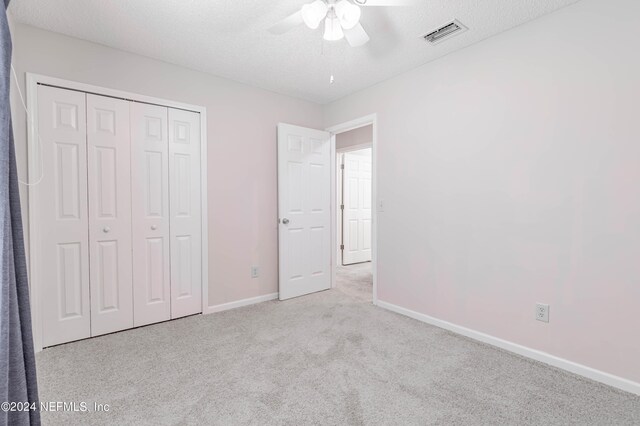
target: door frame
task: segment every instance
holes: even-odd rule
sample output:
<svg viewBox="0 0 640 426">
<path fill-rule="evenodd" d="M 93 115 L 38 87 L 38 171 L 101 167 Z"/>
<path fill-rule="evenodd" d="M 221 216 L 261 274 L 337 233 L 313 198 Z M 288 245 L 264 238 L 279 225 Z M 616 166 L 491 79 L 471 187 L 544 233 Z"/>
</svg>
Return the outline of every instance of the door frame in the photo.
<svg viewBox="0 0 640 426">
<path fill-rule="evenodd" d="M 336 266 L 342 266 L 342 261 L 341 256 L 343 253 L 339 246 L 339 239 L 342 238 L 342 242 L 344 242 L 344 235 L 343 222 L 344 210 L 342 210 L 338 207 L 344 202 L 344 171 L 338 168 L 338 157 L 342 154 L 368 149 L 372 149 L 372 143 L 364 143 L 341 148 L 336 148 L 336 178 L 341 180 L 343 182 L 336 181 L 336 239 L 337 237 L 336 246 Z M 338 189 L 341 183 L 343 185 L 338 192 Z M 341 196 L 341 200 L 337 199 L 339 194 Z M 372 202 L 373 204 L 373 194 L 372 192 Z M 372 211 L 374 206 L 372 205 Z M 371 159 L 373 161 L 372 156 Z"/>
<path fill-rule="evenodd" d="M 331 239 L 332 243 L 331 252 L 331 286 L 333 289 L 336 285 L 337 253 L 337 220 L 338 216 L 337 211 L 337 164 L 336 135 L 345 132 L 369 125 L 372 125 L 372 133 L 373 135 L 371 144 L 367 144 L 372 148 L 372 215 L 372 261 L 373 293 L 372 300 L 374 305 L 378 304 L 377 289 L 377 237 L 378 233 L 377 226 L 377 206 L 378 204 L 377 197 L 377 115 L 378 114 L 374 113 L 339 124 L 330 127 L 325 130 L 331 133 L 330 143 L 331 157 L 331 198 L 332 202 L 331 221 Z"/>
<path fill-rule="evenodd" d="M 27 107 L 27 136 L 28 174 L 29 182 L 34 182 L 40 178 L 40 160 L 39 153 L 41 141 L 36 130 L 38 123 L 38 105 L 37 86 L 41 84 L 64 89 L 111 97 L 129 101 L 151 104 L 200 113 L 201 139 L 200 143 L 201 167 L 201 230 L 203 237 L 201 241 L 202 294 L 202 314 L 209 313 L 208 304 L 208 237 L 207 164 L 207 120 L 206 107 L 195 105 L 108 88 L 27 72 L 26 77 Z M 39 208 L 37 201 L 37 185 L 28 187 L 28 216 L 29 220 L 28 233 L 29 246 L 26 254 L 28 265 L 32 323 L 35 352 L 43 350 L 42 337 L 42 325 L 40 283 L 41 277 L 36 267 L 38 250 L 33 250 L 40 247 L 38 236 L 42 230 L 34 212 Z"/>
</svg>

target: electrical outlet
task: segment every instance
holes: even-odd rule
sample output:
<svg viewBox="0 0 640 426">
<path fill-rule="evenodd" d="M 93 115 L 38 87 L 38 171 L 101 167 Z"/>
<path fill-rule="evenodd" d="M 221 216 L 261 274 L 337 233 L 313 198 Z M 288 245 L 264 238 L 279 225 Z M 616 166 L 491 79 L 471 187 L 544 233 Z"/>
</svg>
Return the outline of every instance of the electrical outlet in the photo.
<svg viewBox="0 0 640 426">
<path fill-rule="evenodd" d="M 378 209 L 376 210 L 379 212 L 384 212 L 385 208 L 385 204 L 383 199 L 379 199 L 377 205 Z"/>
<path fill-rule="evenodd" d="M 251 277 L 253 278 L 257 278 L 259 275 L 259 267 L 257 266 L 252 266 L 251 269 Z"/>
<path fill-rule="evenodd" d="M 537 305 L 536 303 L 536 320 L 549 323 L 549 305 L 547 304 L 538 303 Z"/>
</svg>

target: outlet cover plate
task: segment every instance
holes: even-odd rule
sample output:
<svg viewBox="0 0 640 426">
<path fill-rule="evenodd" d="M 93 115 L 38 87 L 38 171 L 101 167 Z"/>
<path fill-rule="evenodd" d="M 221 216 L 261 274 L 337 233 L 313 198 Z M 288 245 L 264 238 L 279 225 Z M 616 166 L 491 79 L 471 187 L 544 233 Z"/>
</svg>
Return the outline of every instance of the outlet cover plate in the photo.
<svg viewBox="0 0 640 426">
<path fill-rule="evenodd" d="M 536 320 L 548 323 L 549 321 L 549 304 L 537 303 L 536 306 L 536 310 L 535 314 L 536 316 Z"/>
<path fill-rule="evenodd" d="M 257 266 L 252 266 L 251 269 L 251 277 L 253 278 L 257 278 L 259 275 L 259 267 Z"/>
</svg>

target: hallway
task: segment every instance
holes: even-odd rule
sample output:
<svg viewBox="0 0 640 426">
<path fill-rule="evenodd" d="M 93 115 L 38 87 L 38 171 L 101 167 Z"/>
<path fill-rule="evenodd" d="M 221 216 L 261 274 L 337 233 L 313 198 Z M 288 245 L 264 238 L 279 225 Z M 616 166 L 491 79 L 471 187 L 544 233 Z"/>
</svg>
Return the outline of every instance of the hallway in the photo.
<svg viewBox="0 0 640 426">
<path fill-rule="evenodd" d="M 373 285 L 372 266 L 372 262 L 366 262 L 345 266 L 338 266 L 336 270 L 336 285 L 339 290 L 346 294 L 368 302 L 372 302 Z"/>
</svg>

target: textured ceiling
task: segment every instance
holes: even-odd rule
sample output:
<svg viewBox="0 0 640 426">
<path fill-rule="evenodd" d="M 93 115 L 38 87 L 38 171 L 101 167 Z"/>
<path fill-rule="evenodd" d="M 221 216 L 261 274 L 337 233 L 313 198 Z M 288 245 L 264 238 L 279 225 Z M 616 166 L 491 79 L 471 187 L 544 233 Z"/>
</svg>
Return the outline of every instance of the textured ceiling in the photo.
<svg viewBox="0 0 640 426">
<path fill-rule="evenodd" d="M 10 10 L 14 20 L 23 23 L 206 72 L 277 92 L 321 103 L 330 102 L 503 31 L 577 1 L 573 0 L 422 0 L 412 7 L 364 7 L 361 22 L 372 38 L 364 47 L 352 48 L 345 41 L 323 42 L 321 30 L 311 30 L 302 25 L 283 35 L 276 36 L 266 31 L 270 26 L 297 10 L 308 0 L 20 0 L 12 0 Z M 469 31 L 434 46 L 426 44 L 419 36 L 455 18 L 469 27 Z M 335 84 L 329 85 L 330 74 L 335 75 Z"/>
</svg>

